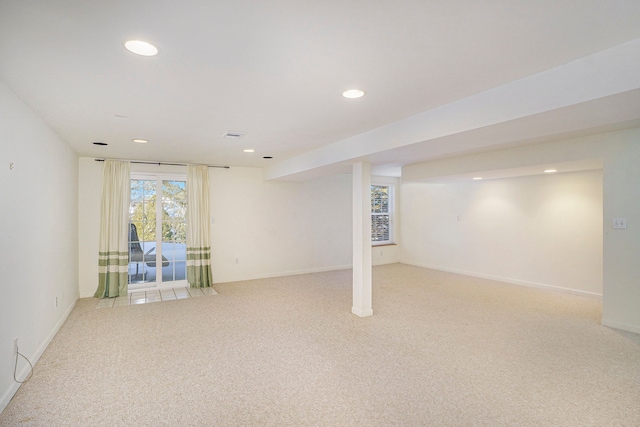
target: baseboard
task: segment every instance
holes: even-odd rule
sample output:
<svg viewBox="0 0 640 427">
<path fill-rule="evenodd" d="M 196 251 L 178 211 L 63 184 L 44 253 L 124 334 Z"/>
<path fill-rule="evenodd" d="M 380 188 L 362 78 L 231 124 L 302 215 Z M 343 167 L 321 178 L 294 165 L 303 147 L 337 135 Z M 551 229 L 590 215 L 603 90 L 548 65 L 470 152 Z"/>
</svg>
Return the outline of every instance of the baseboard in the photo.
<svg viewBox="0 0 640 427">
<path fill-rule="evenodd" d="M 389 260 L 372 262 L 372 266 L 388 265 L 393 264 L 399 263 L 400 262 L 396 259 L 392 259 L 394 260 Z M 350 266 L 349 268 L 351 268 Z"/>
<path fill-rule="evenodd" d="M 502 277 L 473 272 L 457 269 L 431 265 L 404 260 L 401 260 L 400 263 L 425 268 L 454 273 L 474 277 L 498 281 L 522 286 L 550 290 L 580 296 L 599 299 L 602 300 L 602 294 L 562 287 L 546 284 Z"/>
<path fill-rule="evenodd" d="M 87 298 L 94 297 L 95 293 L 95 289 L 94 291 L 86 293 L 80 292 L 79 298 Z M 96 285 L 96 291 L 97 289 L 97 283 Z"/>
<path fill-rule="evenodd" d="M 69 307 L 37 350 L 34 355 L 26 355 L 31 363 L 35 366 L 37 362 L 44 352 L 59 330 L 65 322 L 76 305 L 79 300 L 79 294 Z M 2 413 L 22 384 L 14 382 L 14 383 L 2 396 L 0 400 L 0 413 Z M 26 365 L 16 376 L 20 379 L 25 378 L 30 368 Z"/>
<path fill-rule="evenodd" d="M 360 317 L 365 317 L 372 316 L 373 314 L 373 310 L 371 309 L 362 310 L 358 308 L 354 307 L 352 307 L 352 313 Z"/>
<path fill-rule="evenodd" d="M 252 280 L 264 279 L 271 278 L 289 276 L 306 274 L 327 272 L 332 271 L 352 269 L 352 265 L 344 265 L 342 266 L 336 266 L 312 269 L 298 270 L 289 271 L 273 273 L 269 274 L 257 275 L 250 275 L 245 277 L 239 278 L 228 279 L 218 280 L 214 278 L 214 287 L 216 283 L 228 283 Z"/>
<path fill-rule="evenodd" d="M 640 326 L 635 326 L 621 323 L 604 319 L 603 318 L 601 324 L 604 326 L 615 329 L 631 332 L 638 334 L 640 334 Z"/>
<path fill-rule="evenodd" d="M 228 283 L 252 280 L 264 279 L 287 276 L 306 274 L 326 272 L 331 271 L 351 269 L 353 265 L 344 265 L 340 266 L 336 266 L 319 268 L 312 269 L 296 270 L 281 272 L 267 274 L 251 275 L 245 276 L 238 278 L 224 279 L 216 279 L 214 273 L 214 287 L 216 283 Z M 81 294 L 79 298 L 94 297 L 93 293 L 89 294 Z M 394 261 L 390 263 L 398 263 Z"/>
</svg>

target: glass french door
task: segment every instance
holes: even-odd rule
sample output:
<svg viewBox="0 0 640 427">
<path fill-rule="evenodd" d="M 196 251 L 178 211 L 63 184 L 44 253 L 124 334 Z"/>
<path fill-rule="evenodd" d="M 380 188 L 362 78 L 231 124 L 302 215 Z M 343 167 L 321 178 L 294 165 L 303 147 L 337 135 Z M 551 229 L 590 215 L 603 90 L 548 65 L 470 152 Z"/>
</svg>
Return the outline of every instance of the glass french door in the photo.
<svg viewBox="0 0 640 427">
<path fill-rule="evenodd" d="M 129 239 L 129 264 L 128 268 L 129 286 L 131 290 L 151 288 L 187 286 L 186 277 L 186 213 L 187 203 L 185 179 L 156 175 L 132 175 L 131 186 Z"/>
</svg>

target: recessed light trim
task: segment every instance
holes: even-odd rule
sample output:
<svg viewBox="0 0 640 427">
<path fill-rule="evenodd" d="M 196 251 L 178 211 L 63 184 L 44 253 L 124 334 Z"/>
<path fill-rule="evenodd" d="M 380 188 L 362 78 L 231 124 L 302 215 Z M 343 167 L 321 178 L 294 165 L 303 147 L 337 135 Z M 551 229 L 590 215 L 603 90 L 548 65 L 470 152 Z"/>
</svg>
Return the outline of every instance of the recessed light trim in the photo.
<svg viewBox="0 0 640 427">
<path fill-rule="evenodd" d="M 243 149 L 243 152 L 247 153 L 251 153 L 255 152 L 255 149 Z"/>
<path fill-rule="evenodd" d="M 149 142 L 148 140 L 144 139 L 133 139 L 132 141 L 136 143 L 143 144 L 145 144 Z"/>
<path fill-rule="evenodd" d="M 554 173 L 558 171 L 555 169 L 548 169 L 543 172 L 545 173 Z"/>
<path fill-rule="evenodd" d="M 139 40 L 129 40 L 124 43 L 125 48 L 131 52 L 138 55 L 145 56 L 154 56 L 158 54 L 158 49 L 153 45 L 147 42 Z"/>
<path fill-rule="evenodd" d="M 92 142 L 93 145 L 102 146 L 107 146 L 108 144 L 104 142 Z"/>
<path fill-rule="evenodd" d="M 358 89 L 351 89 L 347 90 L 342 93 L 343 97 L 351 99 L 354 99 L 362 97 L 365 95 L 365 91 Z"/>
<path fill-rule="evenodd" d="M 271 159 L 274 157 L 270 156 L 263 156 L 263 159 Z"/>
<path fill-rule="evenodd" d="M 480 177 L 473 177 L 473 180 L 481 180 L 484 178 Z"/>
</svg>

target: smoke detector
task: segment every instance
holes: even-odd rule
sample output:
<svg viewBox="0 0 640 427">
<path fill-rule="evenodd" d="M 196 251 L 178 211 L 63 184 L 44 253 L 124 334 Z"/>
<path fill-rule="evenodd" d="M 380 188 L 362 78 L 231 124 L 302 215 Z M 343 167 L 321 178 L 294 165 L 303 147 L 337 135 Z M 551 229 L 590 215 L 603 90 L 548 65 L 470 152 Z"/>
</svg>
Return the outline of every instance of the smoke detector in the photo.
<svg viewBox="0 0 640 427">
<path fill-rule="evenodd" d="M 246 135 L 246 132 L 234 131 L 227 131 L 222 137 L 234 139 L 238 139 Z"/>
</svg>

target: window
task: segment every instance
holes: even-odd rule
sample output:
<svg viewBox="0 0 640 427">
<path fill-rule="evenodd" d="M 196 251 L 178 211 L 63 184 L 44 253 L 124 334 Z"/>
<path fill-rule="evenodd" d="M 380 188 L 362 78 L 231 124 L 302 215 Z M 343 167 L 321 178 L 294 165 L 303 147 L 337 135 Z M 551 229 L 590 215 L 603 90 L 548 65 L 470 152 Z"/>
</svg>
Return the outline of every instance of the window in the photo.
<svg viewBox="0 0 640 427">
<path fill-rule="evenodd" d="M 131 185 L 129 246 L 129 279 L 130 289 L 167 286 L 183 286 L 186 282 L 186 181 L 184 177 L 176 176 L 132 174 Z"/>
<path fill-rule="evenodd" d="M 371 232 L 372 244 L 388 244 L 393 243 L 394 187 L 391 185 L 371 185 L 371 219 L 372 225 Z"/>
</svg>

